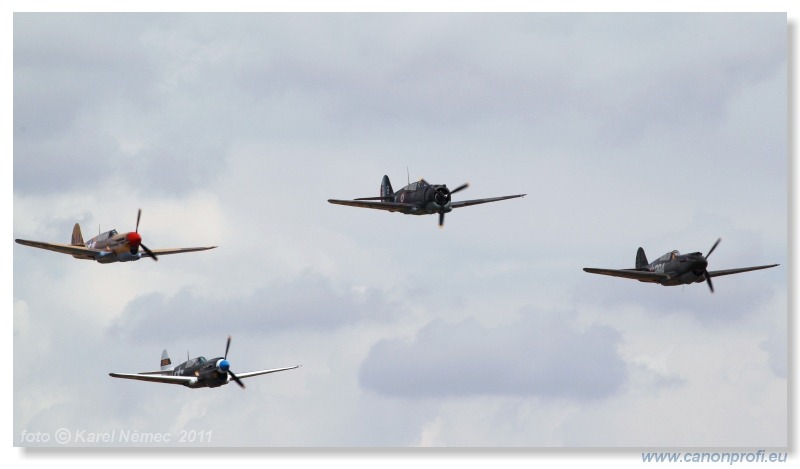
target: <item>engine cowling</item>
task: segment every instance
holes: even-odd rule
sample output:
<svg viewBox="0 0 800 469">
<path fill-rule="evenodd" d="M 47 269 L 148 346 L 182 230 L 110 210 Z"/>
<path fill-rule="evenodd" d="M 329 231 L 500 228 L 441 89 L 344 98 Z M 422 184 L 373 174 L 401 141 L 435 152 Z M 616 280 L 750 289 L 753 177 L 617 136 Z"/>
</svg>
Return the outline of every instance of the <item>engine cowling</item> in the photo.
<svg viewBox="0 0 800 469">
<path fill-rule="evenodd" d="M 230 363 L 225 359 L 219 359 L 216 364 L 216 368 L 221 372 L 226 373 L 229 371 L 230 367 Z"/>
<path fill-rule="evenodd" d="M 441 207 L 444 207 L 451 202 L 451 195 L 450 191 L 444 185 L 436 187 L 434 195 L 434 202 Z"/>
</svg>

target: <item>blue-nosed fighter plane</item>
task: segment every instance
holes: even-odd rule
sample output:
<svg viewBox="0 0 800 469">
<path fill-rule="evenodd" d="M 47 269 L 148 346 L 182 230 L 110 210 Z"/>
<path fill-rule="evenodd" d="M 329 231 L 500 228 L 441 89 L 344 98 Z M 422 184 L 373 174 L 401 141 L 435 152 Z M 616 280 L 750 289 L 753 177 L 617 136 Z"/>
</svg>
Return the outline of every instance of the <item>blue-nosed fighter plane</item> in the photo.
<svg viewBox="0 0 800 469">
<path fill-rule="evenodd" d="M 167 350 L 162 351 L 161 367 L 159 371 L 135 373 L 109 373 L 111 377 L 137 380 L 161 383 L 182 385 L 191 388 L 199 388 L 204 387 L 213 388 L 228 384 L 230 381 L 234 381 L 242 388 L 246 388 L 240 379 L 299 368 L 299 365 L 287 367 L 234 374 L 231 370 L 227 357 L 232 337 L 228 336 L 227 342 L 224 356 L 215 358 L 209 360 L 202 356 L 191 359 L 173 368 Z"/>
</svg>

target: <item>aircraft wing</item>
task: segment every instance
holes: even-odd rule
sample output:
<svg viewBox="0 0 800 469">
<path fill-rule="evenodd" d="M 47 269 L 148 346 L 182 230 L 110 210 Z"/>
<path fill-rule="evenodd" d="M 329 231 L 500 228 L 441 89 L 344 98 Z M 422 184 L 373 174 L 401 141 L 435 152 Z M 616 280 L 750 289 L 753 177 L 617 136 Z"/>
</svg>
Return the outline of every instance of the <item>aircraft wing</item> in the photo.
<svg viewBox="0 0 800 469">
<path fill-rule="evenodd" d="M 51 243 L 42 242 L 19 239 L 14 240 L 19 244 L 20 244 L 43 249 L 66 254 L 75 256 L 79 256 L 89 258 L 96 258 L 108 254 L 108 252 L 100 250 L 88 248 L 83 246 L 79 246 L 67 244 Z"/>
<path fill-rule="evenodd" d="M 734 274 L 751 271 L 765 269 L 774 267 L 780 264 L 774 264 L 772 265 L 767 265 L 750 267 L 733 269 L 714 271 L 709 271 L 708 274 L 709 277 L 714 277 L 727 275 Z"/>
<path fill-rule="evenodd" d="M 156 256 L 183 253 L 199 251 L 208 250 L 216 248 L 218 246 L 213 246 L 209 247 L 199 247 L 183 248 L 161 249 L 155 249 L 151 250 Z M 148 252 L 144 251 L 140 253 L 140 257 L 152 257 Z"/>
<path fill-rule="evenodd" d="M 645 282 L 653 282 L 657 283 L 670 277 L 666 274 L 632 269 L 609 269 L 587 268 L 583 268 L 585 272 L 604 275 L 633 279 Z"/>
<path fill-rule="evenodd" d="M 288 370 L 295 369 L 299 367 L 299 365 L 294 365 L 296 366 L 273 369 L 256 371 L 247 372 L 243 373 L 237 373 L 236 375 L 239 379 L 266 374 L 283 371 Z"/>
<path fill-rule="evenodd" d="M 197 378 L 196 377 L 153 374 L 148 373 L 146 374 L 138 374 L 108 373 L 110 377 L 138 380 L 170 384 L 191 385 L 197 382 Z"/>
<path fill-rule="evenodd" d="M 350 206 L 383 210 L 393 212 L 397 211 L 404 212 L 411 212 L 417 209 L 417 206 L 413 204 L 390 202 L 378 202 L 355 200 L 341 200 L 329 199 L 328 202 L 334 204 Z"/>
<path fill-rule="evenodd" d="M 478 199 L 462 201 L 451 202 L 451 206 L 453 209 L 468 206 L 486 203 L 504 200 L 514 198 L 523 197 L 527 194 L 520 194 L 518 195 L 514 195 L 498 197 L 482 199 Z"/>
</svg>

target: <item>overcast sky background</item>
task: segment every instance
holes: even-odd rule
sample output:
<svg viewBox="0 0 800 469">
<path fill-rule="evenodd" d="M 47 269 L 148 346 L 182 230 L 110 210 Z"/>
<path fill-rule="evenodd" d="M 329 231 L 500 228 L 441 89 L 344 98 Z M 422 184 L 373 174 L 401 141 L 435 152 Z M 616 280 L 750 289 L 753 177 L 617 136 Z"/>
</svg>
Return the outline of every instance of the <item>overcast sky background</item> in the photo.
<svg viewBox="0 0 800 469">
<path fill-rule="evenodd" d="M 788 445 L 787 344 L 788 277 L 787 26 L 786 14 L 14 14 L 13 237 L 67 243 L 76 221 L 87 239 L 100 230 L 133 231 L 140 207 L 142 240 L 150 249 L 218 245 L 216 250 L 106 266 L 16 244 L 13 248 L 14 444 L 27 432 L 139 430 L 143 432 L 211 431 L 214 446 L 297 447 L 779 447 Z M 409 178 L 471 187 L 453 197 L 458 200 L 524 193 L 527 197 L 455 210 L 440 231 L 435 216 L 415 217 L 327 204 L 327 199 L 376 196 L 384 173 L 397 190 L 407 182 Z M 710 259 L 710 270 L 779 263 L 778 268 L 718 278 L 712 295 L 705 284 L 667 287 L 584 273 L 582 267 L 632 268 L 638 246 L 652 259 L 671 250 L 706 252 L 719 236 L 723 240 Z M 107 373 L 155 370 L 165 347 L 176 365 L 190 355 L 222 356 L 228 334 L 234 336 L 229 356 L 233 372 L 302 364 L 300 369 L 246 380 L 247 388 L 200 389 L 113 379 Z"/>
</svg>

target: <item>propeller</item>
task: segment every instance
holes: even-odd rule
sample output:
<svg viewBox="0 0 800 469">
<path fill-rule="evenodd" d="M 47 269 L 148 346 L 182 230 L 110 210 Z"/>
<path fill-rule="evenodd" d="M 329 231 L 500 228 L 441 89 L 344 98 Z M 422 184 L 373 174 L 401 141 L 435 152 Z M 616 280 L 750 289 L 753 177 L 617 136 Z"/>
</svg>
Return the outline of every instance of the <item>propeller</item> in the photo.
<svg viewBox="0 0 800 469">
<path fill-rule="evenodd" d="M 451 200 L 452 194 L 456 193 L 469 187 L 469 183 L 465 183 L 450 191 L 446 186 L 447 185 L 442 185 L 436 188 L 436 191 L 434 195 L 434 202 L 440 206 L 443 207 L 448 204 Z M 445 212 L 441 211 L 439 213 L 439 227 L 443 229 Z"/>
<path fill-rule="evenodd" d="M 469 187 L 469 183 L 465 183 L 451 191 L 449 192 L 452 194 L 456 193 Z"/>
<path fill-rule="evenodd" d="M 230 364 L 227 360 L 227 356 L 229 349 L 231 341 L 231 336 L 228 336 L 225 352 L 223 360 L 218 363 L 218 367 L 222 372 L 226 372 L 240 387 L 244 389 L 245 385 L 241 381 L 230 369 Z"/>
<path fill-rule="evenodd" d="M 137 215 L 136 225 L 135 232 L 128 234 L 128 240 L 132 246 L 131 253 L 135 255 L 138 250 L 138 247 L 141 247 L 154 261 L 158 261 L 157 256 L 151 250 L 141 243 L 141 237 L 138 232 L 142 211 L 143 210 L 139 209 Z"/>
<path fill-rule="evenodd" d="M 704 269 L 704 275 L 707 283 L 712 294 L 713 292 L 714 294 L 714 290 L 710 275 L 707 269 L 707 267 L 705 271 Z M 713 245 L 709 251 L 705 256 L 706 260 L 708 259 L 708 258 L 715 249 L 722 239 L 720 237 Z"/>
</svg>

